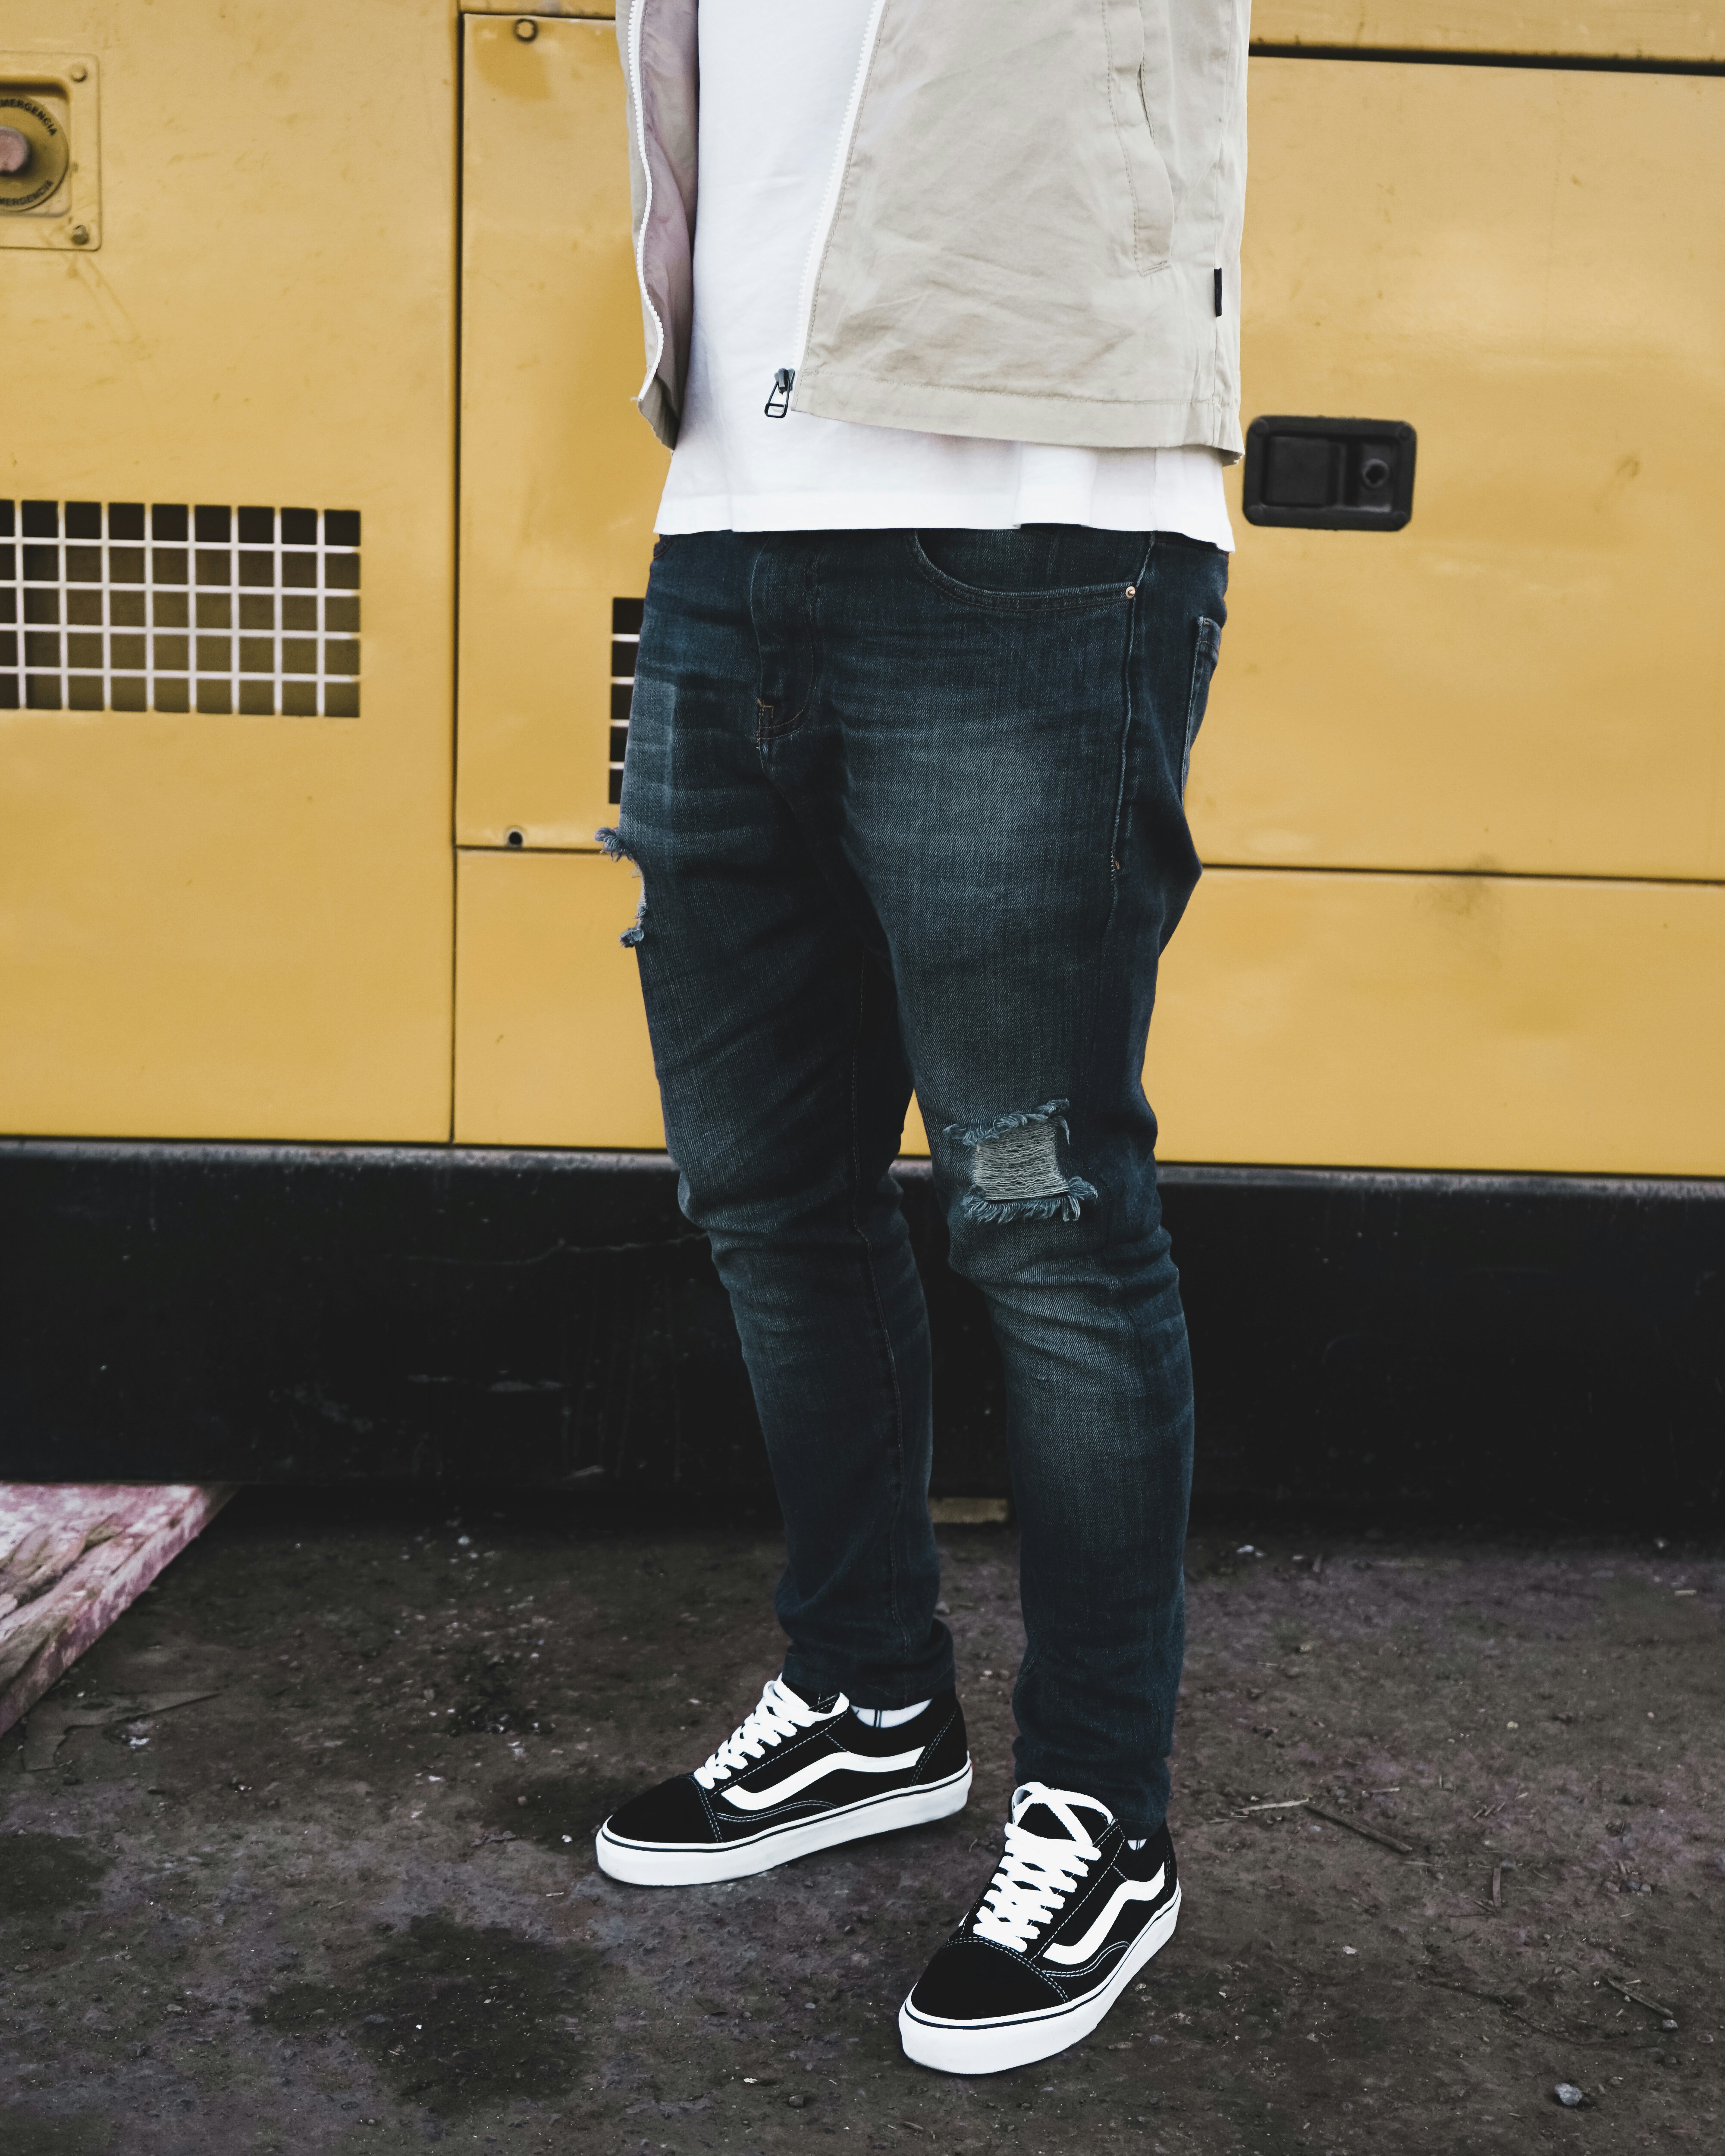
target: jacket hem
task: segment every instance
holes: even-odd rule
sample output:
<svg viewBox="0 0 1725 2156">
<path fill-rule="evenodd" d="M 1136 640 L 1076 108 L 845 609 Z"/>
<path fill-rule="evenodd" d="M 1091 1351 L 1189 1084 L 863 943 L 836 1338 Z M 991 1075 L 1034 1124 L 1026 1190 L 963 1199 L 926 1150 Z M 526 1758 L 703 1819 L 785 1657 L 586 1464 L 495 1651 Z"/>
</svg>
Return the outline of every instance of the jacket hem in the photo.
<svg viewBox="0 0 1725 2156">
<path fill-rule="evenodd" d="M 1212 448 L 1229 464 L 1240 461 L 1245 448 L 1237 415 L 1230 404 L 1183 399 L 1105 400 L 1060 393 L 1029 393 L 890 380 L 816 362 L 797 375 L 792 408 L 819 418 L 956 436 L 1090 449 Z"/>
</svg>

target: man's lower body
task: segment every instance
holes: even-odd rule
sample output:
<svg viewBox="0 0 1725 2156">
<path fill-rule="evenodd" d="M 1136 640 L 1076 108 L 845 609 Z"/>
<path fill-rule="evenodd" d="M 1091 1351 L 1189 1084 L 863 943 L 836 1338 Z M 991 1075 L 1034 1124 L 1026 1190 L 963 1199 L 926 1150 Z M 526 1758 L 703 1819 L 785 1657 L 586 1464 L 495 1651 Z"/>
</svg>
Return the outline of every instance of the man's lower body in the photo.
<svg viewBox="0 0 1725 2156">
<path fill-rule="evenodd" d="M 670 1143 L 688 1217 L 707 1234 L 741 1335 L 787 1528 L 788 1563 L 777 1598 L 788 1640 L 781 1703 L 700 1798 L 702 1819 L 783 1744 L 832 1748 L 839 1740 L 795 1719 L 846 1709 L 906 1711 L 953 1684 L 927 1497 L 932 1438 L 925 1306 L 890 1171 L 913 1087 L 927 1129 L 953 1265 L 984 1295 L 1003 1363 L 1028 1648 L 1014 1695 L 1020 1868 L 1054 1867 L 1067 1900 L 997 1879 L 957 1945 L 988 1943 L 989 1965 L 1035 1963 L 1045 1992 L 992 1991 L 993 2025 L 1069 2020 L 1075 1938 L 1117 1976 L 1149 1896 L 1132 1878 L 1167 1842 L 1168 1760 L 1183 1649 L 1183 1547 L 1193 1437 L 1190 1369 L 1178 1281 L 1159 1215 L 1153 1120 L 1140 1082 L 1159 957 L 1199 874 L 1181 803 L 1224 618 L 1226 556 L 1194 541 L 1066 526 L 991 531 L 712 533 L 661 541 L 655 562 L 638 662 L 617 845 L 644 882 L 636 946 Z M 849 1818 L 861 1832 L 892 1776 L 857 1740 L 762 1789 L 809 1831 L 820 1783 L 863 1791 Z M 1172 1851 L 1157 1876 L 1171 1929 Z M 1091 1937 L 1108 1905 L 1124 1910 L 1113 1933 Z"/>
</svg>

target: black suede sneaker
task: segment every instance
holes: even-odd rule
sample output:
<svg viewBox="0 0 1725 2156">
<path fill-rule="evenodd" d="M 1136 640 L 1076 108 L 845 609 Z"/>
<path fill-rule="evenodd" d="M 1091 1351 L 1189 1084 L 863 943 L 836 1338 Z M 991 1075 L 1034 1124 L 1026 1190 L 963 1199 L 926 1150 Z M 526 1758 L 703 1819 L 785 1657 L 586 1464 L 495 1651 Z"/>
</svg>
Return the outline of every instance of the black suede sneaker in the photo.
<svg viewBox="0 0 1725 2156">
<path fill-rule="evenodd" d="M 918 2063 L 965 2076 L 995 2072 L 1039 2061 L 1066 2048 L 1093 2031 L 1135 1974 L 1173 1935 L 1181 1897 L 1172 1844 L 1165 1825 L 1134 1851 L 1107 1807 L 1089 1796 L 1031 1783 L 1014 1791 L 1003 1857 L 986 1892 L 934 1958 L 901 2010 L 899 2025 L 905 2053 Z"/>
<path fill-rule="evenodd" d="M 773 1679 L 751 1715 L 701 1768 L 634 1798 L 603 1823 L 596 1837 L 597 1863 L 611 1877 L 642 1885 L 691 1885 L 742 1878 L 850 1840 L 937 1820 L 963 1809 L 970 1789 L 971 1770 L 963 1714 L 952 1690 L 938 1695 L 910 1721 L 880 1729 L 861 1722 L 843 1695 L 808 1701 L 780 1678 Z"/>
</svg>

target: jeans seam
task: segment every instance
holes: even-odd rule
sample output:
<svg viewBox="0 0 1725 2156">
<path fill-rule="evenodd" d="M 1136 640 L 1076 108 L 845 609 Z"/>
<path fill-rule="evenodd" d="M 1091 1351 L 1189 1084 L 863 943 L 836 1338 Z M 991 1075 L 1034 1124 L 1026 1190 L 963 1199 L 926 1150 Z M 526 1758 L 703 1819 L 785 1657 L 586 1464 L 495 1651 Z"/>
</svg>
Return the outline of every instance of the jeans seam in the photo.
<svg viewBox="0 0 1725 2156">
<path fill-rule="evenodd" d="M 757 698 L 757 711 L 766 716 L 757 718 L 754 737 L 757 747 L 769 745 L 797 732 L 803 723 L 808 715 L 809 706 L 806 701 L 792 716 L 781 722 L 773 718 L 773 706 L 764 701 Z"/>
<path fill-rule="evenodd" d="M 782 720 L 777 716 L 777 706 L 762 698 L 757 697 L 757 716 L 753 739 L 757 749 L 763 749 L 799 732 L 807 721 L 814 704 L 820 665 L 818 624 L 818 593 L 820 564 L 819 550 L 810 549 L 802 572 L 803 585 L 800 607 L 808 642 L 809 684 L 807 694 L 795 711 Z"/>
<path fill-rule="evenodd" d="M 1121 735 L 1120 762 L 1117 797 L 1109 842 L 1110 875 L 1110 906 L 1104 938 L 1113 926 L 1122 867 L 1118 854 L 1127 799 L 1135 710 L 1132 693 L 1132 664 L 1139 619 L 1138 593 L 1143 592 L 1150 581 L 1156 550 L 1153 534 L 1133 588 L 1122 665 L 1122 687 L 1125 713 Z"/>
<path fill-rule="evenodd" d="M 1106 988 L 1108 947 L 1115 932 L 1120 901 L 1122 866 L 1120 858 L 1121 835 L 1127 805 L 1132 739 L 1137 716 L 1132 680 L 1132 660 L 1141 618 L 1140 603 L 1153 577 L 1156 542 L 1153 534 L 1137 576 L 1130 607 L 1122 672 L 1122 692 L 1125 709 L 1121 733 L 1120 760 L 1116 803 L 1109 839 L 1109 906 L 1101 936 L 1096 998 L 1091 1035 L 1086 1045 L 1081 1075 L 1086 1087 L 1094 1071 L 1097 1036 L 1102 1023 Z"/>
<path fill-rule="evenodd" d="M 876 1276 L 873 1254 L 860 1219 L 860 1158 L 859 1086 L 859 1055 L 863 1029 L 868 958 L 865 952 L 858 951 L 857 1023 L 851 1049 L 850 1079 L 850 1225 L 861 1247 L 871 1312 L 889 1375 L 893 1409 L 893 1447 L 896 1478 L 893 1529 L 896 1530 L 905 1499 L 905 1439 L 903 1404 L 896 1358 Z M 911 1644 L 901 1611 L 897 1576 L 896 1532 L 889 1532 L 887 1548 L 888 1610 L 899 1637 L 901 1662 L 909 1664 Z"/>
<path fill-rule="evenodd" d="M 1189 776 L 1189 766 L 1200 722 L 1199 708 L 1201 690 L 1207 701 L 1208 688 L 1219 656 L 1220 626 L 1208 616 L 1199 616 L 1197 624 L 1192 670 L 1189 687 L 1178 788 L 1183 806 Z"/>
</svg>

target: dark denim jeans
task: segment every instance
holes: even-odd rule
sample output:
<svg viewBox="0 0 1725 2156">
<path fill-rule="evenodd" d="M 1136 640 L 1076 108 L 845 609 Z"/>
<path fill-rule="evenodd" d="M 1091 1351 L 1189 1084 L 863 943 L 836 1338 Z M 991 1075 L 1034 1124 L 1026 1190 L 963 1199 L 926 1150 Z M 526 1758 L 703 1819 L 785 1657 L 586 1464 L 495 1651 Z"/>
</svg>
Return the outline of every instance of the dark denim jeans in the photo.
<svg viewBox="0 0 1725 2156">
<path fill-rule="evenodd" d="M 786 1522 L 789 1563 L 777 1598 L 793 1684 L 884 1707 L 915 1702 L 952 1681 L 952 1638 L 936 1616 L 939 1563 L 927 1506 L 932 1422 L 928 1322 L 891 1168 L 913 1084 L 928 1130 L 954 1265 L 985 1296 L 1003 1358 L 1028 1650 L 1015 1693 L 1018 1775 L 1099 1795 L 1137 1833 L 1161 1822 L 1183 1641 L 1183 1558 L 1192 1441 L 1191 1373 L 1177 1276 L 1159 1214 L 1153 1116 L 1140 1081 L 1159 956 L 1199 875 L 1181 797 L 1223 624 L 1226 556 L 1186 539 L 1050 526 L 1010 531 L 708 533 L 660 542 L 639 654 L 617 846 L 641 869 L 644 905 L 634 941 L 683 1209 L 706 1234 L 733 1306 Z"/>
</svg>

